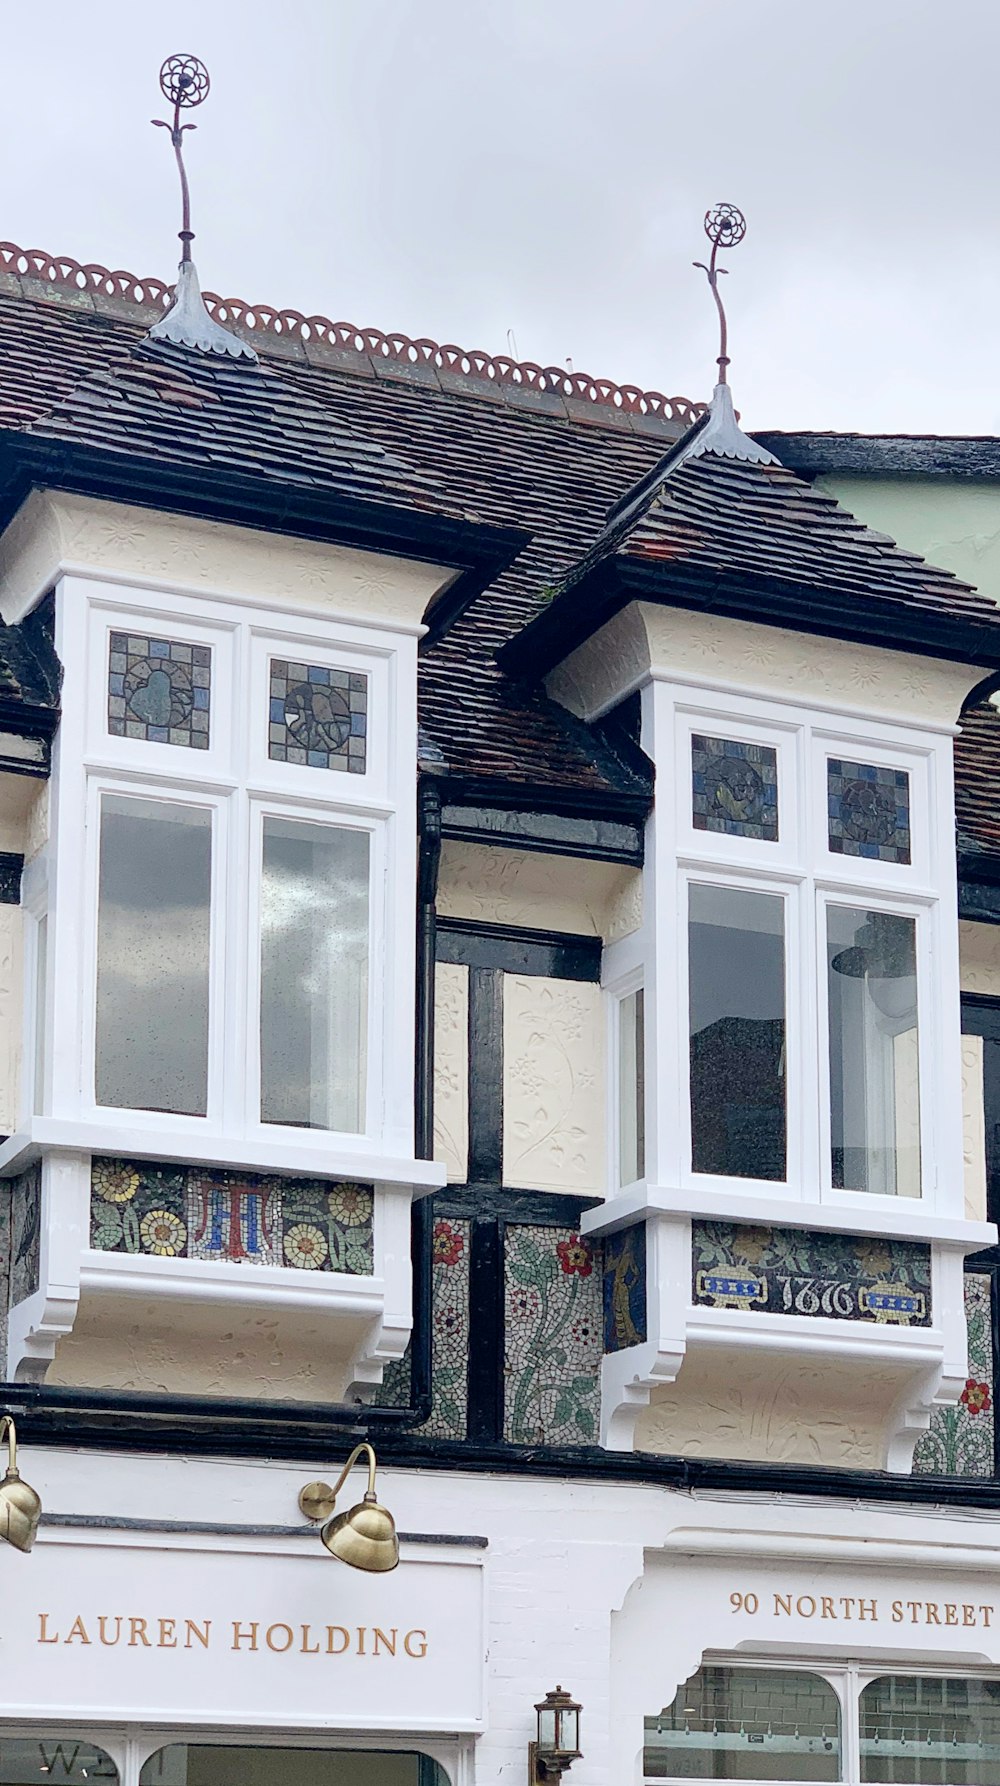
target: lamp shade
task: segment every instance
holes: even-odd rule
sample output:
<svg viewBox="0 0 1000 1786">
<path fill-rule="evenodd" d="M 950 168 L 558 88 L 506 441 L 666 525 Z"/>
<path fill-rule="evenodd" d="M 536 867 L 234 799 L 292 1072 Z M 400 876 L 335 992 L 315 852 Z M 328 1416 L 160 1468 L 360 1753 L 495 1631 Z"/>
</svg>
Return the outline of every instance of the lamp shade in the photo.
<svg viewBox="0 0 1000 1786">
<path fill-rule="evenodd" d="M 8 1466 L 0 1487 L 0 1538 L 26 1554 L 31 1550 L 38 1528 L 42 1508 L 39 1496 L 20 1476 L 17 1467 L 16 1435 L 13 1420 L 7 1415 L 0 1417 L 0 1442 L 6 1439 L 9 1450 Z"/>
<path fill-rule="evenodd" d="M 373 1492 L 368 1492 L 363 1500 L 344 1513 L 332 1516 L 323 1526 L 320 1534 L 322 1541 L 331 1554 L 354 1567 L 367 1572 L 385 1572 L 396 1568 L 399 1562 L 399 1545 L 393 1518 L 389 1511 L 378 1503 Z"/>
<path fill-rule="evenodd" d="M 568 1762 L 579 1757 L 579 1723 L 581 1707 L 560 1685 L 547 1693 L 544 1700 L 536 1704 L 537 1730 L 537 1750 L 539 1758 L 549 1765 L 559 1762 Z"/>
</svg>

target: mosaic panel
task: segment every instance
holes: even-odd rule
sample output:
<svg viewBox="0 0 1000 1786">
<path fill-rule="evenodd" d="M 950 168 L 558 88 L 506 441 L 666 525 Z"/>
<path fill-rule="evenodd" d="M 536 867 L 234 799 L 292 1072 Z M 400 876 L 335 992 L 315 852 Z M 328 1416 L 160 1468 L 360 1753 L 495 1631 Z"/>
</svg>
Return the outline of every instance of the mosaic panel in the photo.
<svg viewBox="0 0 1000 1786">
<path fill-rule="evenodd" d="M 908 866 L 911 857 L 909 776 L 905 771 L 831 758 L 828 762 L 828 839 L 830 852 Z"/>
<path fill-rule="evenodd" d="M 92 1164 L 91 1245 L 100 1250 L 207 1259 L 363 1275 L 373 1272 L 373 1194 L 370 1186 L 303 1180 L 96 1157 Z"/>
<path fill-rule="evenodd" d="M 695 1221 L 692 1228 L 693 1281 L 691 1298 L 696 1305 L 761 1310 L 772 1313 L 918 1327 L 931 1325 L 931 1248 L 914 1242 L 724 1223 Z"/>
<path fill-rule="evenodd" d="M 37 1163 L 10 1182 L 10 1302 L 11 1308 L 33 1294 L 39 1289 L 40 1276 L 41 1202 L 41 1165 Z"/>
<path fill-rule="evenodd" d="M 600 1375 L 603 1335 L 603 1277 L 599 1253 L 575 1231 L 542 1226 L 508 1224 L 504 1244 L 505 1283 L 504 1438 L 513 1443 L 567 1445 L 595 1442 L 599 1428 Z"/>
<path fill-rule="evenodd" d="M 693 828 L 764 841 L 778 841 L 777 753 L 773 747 L 695 734 L 692 738 L 692 788 Z"/>
<path fill-rule="evenodd" d="M 604 1258 L 603 1281 L 603 1351 L 610 1353 L 644 1342 L 647 1336 L 646 1291 L 646 1229 L 644 1223 L 637 1223 L 605 1238 L 603 1246 Z"/>
<path fill-rule="evenodd" d="M 108 728 L 110 735 L 203 750 L 208 748 L 210 732 L 211 648 L 173 640 L 113 631 L 110 636 L 108 687 Z"/>
<path fill-rule="evenodd" d="M 431 1340 L 433 1409 L 428 1420 L 420 1429 L 421 1433 L 445 1439 L 463 1439 L 467 1430 L 468 1362 L 470 1333 L 469 1270 L 470 1221 L 442 1217 L 435 1222 L 433 1233 Z M 386 1367 L 377 1399 L 381 1406 L 408 1407 L 412 1398 L 412 1352 L 409 1346 L 402 1359 Z"/>
<path fill-rule="evenodd" d="M 360 774 L 366 771 L 368 696 L 368 679 L 365 674 L 273 658 L 270 664 L 269 715 L 269 758 L 277 761 Z"/>
<path fill-rule="evenodd" d="M 965 1274 L 965 1307 L 968 1337 L 968 1378 L 957 1405 L 934 1410 L 928 1432 L 920 1438 L 914 1450 L 913 1473 L 992 1478 L 996 1468 L 994 1414 L 995 1376 L 992 1337 L 992 1303 L 990 1275 L 980 1273 Z"/>
</svg>

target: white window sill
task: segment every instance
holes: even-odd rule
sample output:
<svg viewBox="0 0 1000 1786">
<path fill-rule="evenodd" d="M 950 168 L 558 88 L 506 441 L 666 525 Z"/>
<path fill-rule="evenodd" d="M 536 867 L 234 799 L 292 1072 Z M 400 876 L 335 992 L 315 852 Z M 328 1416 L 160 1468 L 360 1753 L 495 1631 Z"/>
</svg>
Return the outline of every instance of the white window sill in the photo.
<svg viewBox="0 0 1000 1786">
<path fill-rule="evenodd" d="M 231 1301 L 241 1308 L 282 1309 L 371 1316 L 380 1313 L 385 1299 L 385 1284 L 381 1277 L 304 1270 L 295 1268 L 216 1260 L 164 1257 L 87 1249 L 80 1258 L 80 1292 L 97 1291 L 120 1297 L 175 1298 L 187 1304 Z"/>
<path fill-rule="evenodd" d="M 67 1151 L 145 1159 L 177 1161 L 291 1176 L 317 1176 L 408 1187 L 418 1197 L 446 1185 L 447 1169 L 443 1163 L 384 1153 L 356 1138 L 344 1139 L 310 1131 L 283 1131 L 276 1137 L 225 1135 L 195 1124 L 154 1128 L 134 1123 L 131 1112 L 123 1112 L 120 1119 L 112 1121 L 102 1114 L 96 1119 L 32 1118 L 0 1147 L 0 1176 L 12 1176 L 28 1167 L 43 1152 Z"/>
<path fill-rule="evenodd" d="M 840 1192 L 837 1202 L 820 1202 L 719 1190 L 712 1186 L 679 1188 L 638 1183 L 582 1215 L 581 1232 L 588 1234 L 605 1233 L 656 1214 L 671 1214 L 750 1224 L 905 1238 L 950 1245 L 969 1252 L 996 1244 L 999 1232 L 994 1224 L 934 1213 L 916 1199 L 876 1200 L 860 1194 L 849 1203 Z"/>
</svg>

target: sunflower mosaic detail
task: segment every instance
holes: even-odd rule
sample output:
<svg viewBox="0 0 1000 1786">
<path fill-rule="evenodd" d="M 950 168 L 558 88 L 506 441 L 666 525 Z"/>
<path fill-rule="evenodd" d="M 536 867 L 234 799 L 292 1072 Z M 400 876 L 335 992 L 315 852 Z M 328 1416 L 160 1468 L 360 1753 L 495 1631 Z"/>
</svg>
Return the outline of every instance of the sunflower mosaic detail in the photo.
<svg viewBox="0 0 1000 1786">
<path fill-rule="evenodd" d="M 277 1176 L 98 1157 L 92 1163 L 90 1244 L 96 1250 L 358 1275 L 371 1275 L 374 1268 L 373 1231 L 374 1196 L 372 1186 L 312 1179 L 286 1179 Z"/>
</svg>

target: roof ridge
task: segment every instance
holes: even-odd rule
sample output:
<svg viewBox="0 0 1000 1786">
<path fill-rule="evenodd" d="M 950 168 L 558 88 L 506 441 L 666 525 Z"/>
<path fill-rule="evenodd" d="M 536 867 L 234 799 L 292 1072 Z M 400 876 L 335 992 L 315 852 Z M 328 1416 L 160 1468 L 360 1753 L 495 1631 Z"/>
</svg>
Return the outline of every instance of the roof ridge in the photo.
<svg viewBox="0 0 1000 1786">
<path fill-rule="evenodd" d="M 707 409 L 704 403 L 592 375 L 459 346 L 329 319 L 205 291 L 203 301 L 214 321 L 241 331 L 266 351 L 295 356 L 330 360 L 331 354 L 345 371 L 355 357 L 358 371 L 377 371 L 420 382 L 420 374 L 444 373 L 451 383 L 471 381 L 521 395 L 535 407 L 547 408 L 554 399 L 559 410 L 568 404 L 686 428 Z M 87 308 L 148 327 L 151 309 L 160 317 L 168 311 L 174 287 L 157 277 L 141 278 L 123 269 L 116 270 L 0 240 L 0 293 L 50 301 L 64 294 L 76 309 Z"/>
</svg>

